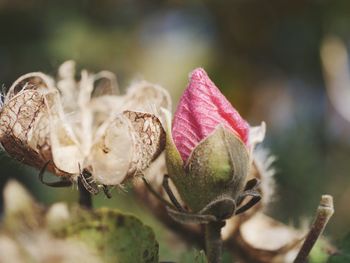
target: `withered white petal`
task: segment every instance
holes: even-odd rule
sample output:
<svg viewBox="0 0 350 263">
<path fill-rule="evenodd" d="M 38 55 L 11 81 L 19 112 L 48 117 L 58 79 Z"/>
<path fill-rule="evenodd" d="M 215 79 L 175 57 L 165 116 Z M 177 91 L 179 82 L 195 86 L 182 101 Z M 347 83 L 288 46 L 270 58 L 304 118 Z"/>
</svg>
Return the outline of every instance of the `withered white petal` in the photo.
<svg viewBox="0 0 350 263">
<path fill-rule="evenodd" d="M 293 259 L 295 258 L 296 254 L 299 250 L 304 233 L 281 223 L 261 213 L 257 213 L 250 219 L 242 224 L 238 232 L 239 237 L 237 238 L 246 250 L 252 255 L 261 253 L 265 254 L 266 262 L 292 262 L 286 259 L 289 253 L 294 253 Z"/>
<path fill-rule="evenodd" d="M 94 87 L 93 91 L 91 95 L 91 98 L 95 98 L 100 96 L 111 95 L 115 95 L 119 94 L 119 89 L 116 76 L 112 72 L 108 71 L 102 71 L 94 75 Z"/>
<path fill-rule="evenodd" d="M 106 127 L 102 135 L 92 147 L 90 152 L 83 166 L 91 171 L 95 179 L 95 180 L 103 184 L 110 185 L 117 185 L 123 181 L 129 169 L 132 160 L 133 150 L 132 146 L 133 144 L 133 138 L 129 131 L 129 125 L 128 120 L 121 115 L 120 115 Z"/>
<path fill-rule="evenodd" d="M 262 198 L 261 200 L 263 207 L 266 207 L 269 202 L 274 201 L 275 182 L 274 177 L 276 172 L 274 166 L 273 166 L 276 160 L 276 158 L 268 149 L 263 147 L 258 147 L 254 152 L 254 162 L 255 168 L 260 176 L 261 185 L 260 186 L 262 194 Z"/>
<path fill-rule="evenodd" d="M 83 162 L 84 158 L 82 151 L 74 137 L 70 135 L 70 127 L 65 124 L 62 120 L 53 117 L 50 121 L 50 140 L 52 152 L 52 158 L 54 163 L 57 168 L 67 173 L 72 174 L 79 174 L 79 164 Z"/>
<path fill-rule="evenodd" d="M 157 117 L 161 116 L 160 109 L 163 108 L 170 110 L 171 108 L 171 101 L 169 93 L 164 89 L 158 85 L 153 84 L 146 81 L 140 81 L 136 82 L 130 86 L 125 97 L 125 102 L 123 106 L 122 105 L 122 110 L 126 110 L 139 111 L 151 113 L 155 114 Z"/>
<path fill-rule="evenodd" d="M 264 122 L 262 122 L 260 126 L 259 126 L 250 127 L 249 131 L 248 144 L 251 148 L 253 152 L 255 146 L 263 141 L 265 137 L 266 131 L 266 123 Z"/>
<path fill-rule="evenodd" d="M 68 111 L 76 110 L 78 105 L 77 106 L 76 99 L 78 95 L 78 90 L 76 86 L 75 73 L 75 62 L 71 60 L 65 62 L 59 67 L 58 72 L 57 87 L 60 92 L 61 92 L 62 96 L 61 95 L 62 101 L 62 106 Z"/>
</svg>

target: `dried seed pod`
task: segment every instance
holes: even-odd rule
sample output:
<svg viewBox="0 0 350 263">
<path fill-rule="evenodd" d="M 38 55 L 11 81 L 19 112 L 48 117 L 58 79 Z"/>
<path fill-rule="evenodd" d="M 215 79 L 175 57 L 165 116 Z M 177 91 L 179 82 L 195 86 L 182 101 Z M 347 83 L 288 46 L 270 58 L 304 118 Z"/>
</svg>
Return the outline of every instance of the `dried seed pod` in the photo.
<svg viewBox="0 0 350 263">
<path fill-rule="evenodd" d="M 92 173 L 97 181 L 103 184 L 110 185 L 115 185 L 120 183 L 124 180 L 125 176 L 132 177 L 142 172 L 149 166 L 152 161 L 156 159 L 165 147 L 165 132 L 158 118 L 153 114 L 130 111 L 126 111 L 116 117 L 106 128 L 102 134 L 93 146 L 84 166 L 90 168 Z"/>
</svg>

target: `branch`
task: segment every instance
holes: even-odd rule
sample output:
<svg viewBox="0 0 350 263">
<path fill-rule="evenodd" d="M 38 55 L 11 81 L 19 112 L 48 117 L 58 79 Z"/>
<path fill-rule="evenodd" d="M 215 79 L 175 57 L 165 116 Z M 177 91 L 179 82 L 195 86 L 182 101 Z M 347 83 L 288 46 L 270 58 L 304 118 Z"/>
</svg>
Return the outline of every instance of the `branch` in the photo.
<svg viewBox="0 0 350 263">
<path fill-rule="evenodd" d="M 319 206 L 317 210 L 315 219 L 307 236 L 294 262 L 295 263 L 302 263 L 306 262 L 309 254 L 314 245 L 324 230 L 329 220 L 334 212 L 333 197 L 329 195 L 323 195 L 320 202 Z"/>
</svg>

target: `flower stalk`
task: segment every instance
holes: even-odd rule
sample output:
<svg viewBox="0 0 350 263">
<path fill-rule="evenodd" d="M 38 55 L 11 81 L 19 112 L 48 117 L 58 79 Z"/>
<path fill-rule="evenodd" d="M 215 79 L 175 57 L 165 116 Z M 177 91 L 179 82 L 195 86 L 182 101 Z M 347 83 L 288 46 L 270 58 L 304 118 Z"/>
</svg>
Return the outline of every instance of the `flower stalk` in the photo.
<svg viewBox="0 0 350 263">
<path fill-rule="evenodd" d="M 209 222 L 209 223 L 205 225 L 205 246 L 208 263 L 217 263 L 221 262 L 222 258 L 222 244 L 223 244 L 221 236 L 221 230 L 223 226 L 224 228 L 225 222 L 223 221 L 215 221 L 213 222 Z"/>
</svg>

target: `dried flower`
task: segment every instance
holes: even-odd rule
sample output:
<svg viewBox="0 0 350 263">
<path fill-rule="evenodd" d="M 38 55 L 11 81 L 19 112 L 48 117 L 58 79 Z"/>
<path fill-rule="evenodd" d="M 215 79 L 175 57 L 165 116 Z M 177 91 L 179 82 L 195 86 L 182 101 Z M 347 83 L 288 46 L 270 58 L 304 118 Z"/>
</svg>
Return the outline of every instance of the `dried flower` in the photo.
<svg viewBox="0 0 350 263">
<path fill-rule="evenodd" d="M 57 81 L 40 72 L 27 74 L 19 78 L 10 88 L 5 97 L 0 113 L 0 142 L 7 153 L 18 160 L 35 167 L 41 168 L 50 160 L 48 170 L 59 176 L 63 176 L 75 182 L 82 169 L 88 170 L 98 184 L 115 185 L 122 183 L 125 179 L 141 172 L 156 158 L 164 148 L 165 134 L 158 116 L 159 107 L 170 108 L 170 99 L 168 93 L 161 87 L 145 82 L 137 82 L 129 89 L 125 95 L 117 95 L 118 89 L 115 76 L 111 72 L 103 71 L 97 74 L 91 74 L 83 70 L 79 81 L 75 81 L 75 65 L 73 61 L 67 61 L 60 67 Z"/>
</svg>

